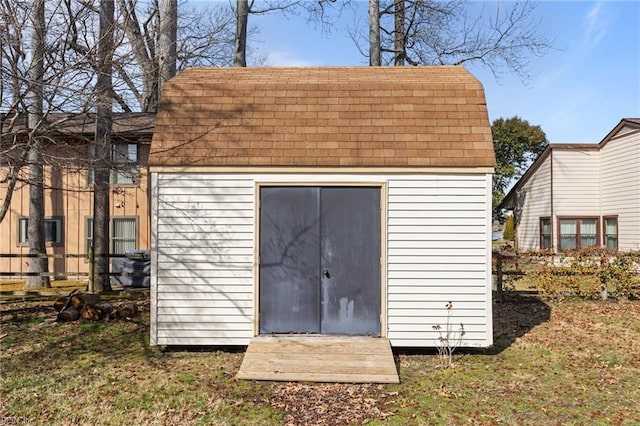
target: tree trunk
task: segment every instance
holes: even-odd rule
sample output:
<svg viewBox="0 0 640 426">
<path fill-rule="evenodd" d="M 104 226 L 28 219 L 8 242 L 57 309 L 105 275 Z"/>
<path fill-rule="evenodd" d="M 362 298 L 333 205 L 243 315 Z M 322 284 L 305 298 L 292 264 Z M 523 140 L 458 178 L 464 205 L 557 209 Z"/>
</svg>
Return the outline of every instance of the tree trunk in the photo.
<svg viewBox="0 0 640 426">
<path fill-rule="evenodd" d="M 404 21 L 405 23 L 405 0 L 394 0 L 394 66 L 404 66 L 405 64 L 406 51 L 405 34 Z"/>
<path fill-rule="evenodd" d="M 109 260 L 108 256 L 110 252 L 109 235 L 110 214 L 109 210 L 110 196 L 109 178 L 111 173 L 109 168 L 110 160 L 111 114 L 102 107 L 98 107 L 97 112 L 96 135 L 96 152 L 98 157 L 97 166 L 94 171 L 94 202 L 93 233 L 93 275 L 93 291 L 98 292 L 110 291 L 109 266 Z"/>
<path fill-rule="evenodd" d="M 233 67 L 246 67 L 246 54 L 247 32 L 249 9 L 248 0 L 237 0 L 236 13 L 236 28 Z"/>
<path fill-rule="evenodd" d="M 111 160 L 112 101 L 111 93 L 112 87 L 112 70 L 114 22 L 114 0 L 100 0 L 100 35 L 98 45 L 98 73 L 96 85 L 96 95 L 97 101 L 95 142 L 98 159 L 97 166 L 94 172 L 95 179 L 94 188 L 93 248 L 94 256 L 93 279 L 94 291 L 99 292 L 111 291 L 109 272 L 109 225 L 110 221 L 109 208 L 109 180 Z"/>
<path fill-rule="evenodd" d="M 4 198 L 2 202 L 2 206 L 0 208 L 0 222 L 2 222 L 11 205 L 11 201 L 12 197 L 17 181 L 17 176 L 18 170 L 13 168 L 7 173 L 9 174 Z M 0 135 L 0 143 L 2 142 Z"/>
<path fill-rule="evenodd" d="M 160 0 L 159 9 L 159 38 L 158 42 L 159 60 L 159 72 L 158 99 L 160 99 L 161 91 L 164 83 L 176 74 L 177 50 L 176 51 L 177 35 L 177 0 Z"/>
<path fill-rule="evenodd" d="M 46 254 L 45 239 L 44 199 L 43 147 L 37 133 L 43 117 L 43 92 L 45 17 L 44 12 L 44 0 L 36 0 L 33 4 L 32 14 L 33 24 L 33 31 L 31 37 L 32 63 L 29 72 L 29 85 L 27 99 L 29 134 L 30 143 L 28 156 L 29 168 L 29 214 L 27 234 L 30 255 L 41 256 Z M 48 259 L 44 257 L 29 258 L 29 274 L 37 274 L 27 276 L 25 288 L 50 287 L 50 281 L 48 276 L 41 276 L 48 272 Z"/>
<path fill-rule="evenodd" d="M 141 25 L 136 14 L 135 7 L 135 2 L 125 2 L 125 0 L 118 0 L 119 8 L 124 20 L 123 28 L 131 44 L 131 48 L 137 63 L 141 67 L 142 92 L 138 93 L 137 97 L 141 107 L 144 112 L 153 112 L 157 111 L 158 95 L 159 90 L 158 77 L 158 64 L 153 47 L 144 41 L 150 38 L 147 32 L 141 33 L 141 27 L 145 28 L 145 24 Z M 113 36 L 110 41 L 113 43 Z"/>
<path fill-rule="evenodd" d="M 380 21 L 380 11 L 379 0 L 369 0 L 369 33 L 370 55 L 370 66 L 382 66 L 381 57 Z"/>
</svg>

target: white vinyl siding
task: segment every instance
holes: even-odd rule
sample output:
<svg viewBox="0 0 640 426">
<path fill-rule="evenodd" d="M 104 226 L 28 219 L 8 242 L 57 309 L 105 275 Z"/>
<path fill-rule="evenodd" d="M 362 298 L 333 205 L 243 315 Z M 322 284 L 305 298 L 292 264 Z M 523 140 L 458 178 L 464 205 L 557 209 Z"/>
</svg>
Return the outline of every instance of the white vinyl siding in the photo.
<svg viewBox="0 0 640 426">
<path fill-rule="evenodd" d="M 517 229 L 517 249 L 523 251 L 540 249 L 540 218 L 551 216 L 551 160 L 549 156 L 545 160 L 522 188 L 518 192 L 517 203 L 522 203 L 517 208 L 521 213 Z M 554 236 L 556 232 L 552 232 L 552 244 L 555 246 Z"/>
<path fill-rule="evenodd" d="M 640 249 L 640 130 L 633 126 L 624 126 L 598 145 L 591 147 L 569 145 L 553 147 L 550 153 L 528 176 L 526 181 L 521 181 L 517 196 L 513 203 L 520 219 L 517 225 L 518 247 L 521 251 L 539 248 L 539 218 L 551 216 L 554 249 L 559 251 L 558 244 L 560 223 L 558 219 L 592 218 L 597 220 L 597 245 L 614 247 L 617 242 L 617 250 L 624 251 Z M 615 218 L 617 222 L 616 236 L 607 238 L 606 218 Z M 589 242 L 585 239 L 584 243 L 590 244 L 594 241 L 591 235 Z M 553 207 L 548 204 L 553 198 Z M 548 167 L 553 163 L 553 171 Z"/>
<path fill-rule="evenodd" d="M 256 196 L 255 189 L 258 184 L 308 185 L 386 185 L 386 250 L 382 276 L 386 276 L 382 310 L 387 326 L 386 334 L 394 346 L 434 347 L 439 335 L 433 329 L 434 324 L 444 326 L 447 314 L 446 303 L 453 302 L 452 320 L 456 329 L 461 322 L 466 333 L 463 339 L 463 346 L 486 347 L 492 343 L 491 282 L 490 264 L 491 176 L 486 174 L 389 175 L 371 174 L 186 174 L 154 173 L 152 233 L 153 241 L 152 255 L 157 259 L 152 270 L 152 345 L 246 345 L 255 332 L 255 292 Z"/>
<path fill-rule="evenodd" d="M 640 132 L 635 132 L 609 141 L 601 150 L 602 181 L 601 185 L 602 199 L 602 216 L 618 216 L 618 230 L 619 234 L 618 249 L 622 251 L 627 250 L 640 250 Z"/>
<path fill-rule="evenodd" d="M 387 289 L 388 299 L 388 336 L 393 346 L 437 346 L 439 336 L 432 326 L 439 325 L 445 329 L 447 311 L 445 306 L 449 301 L 453 304 L 451 323 L 454 331 L 463 323 L 465 334 L 463 340 L 465 346 L 489 346 L 492 340 L 490 289 L 487 278 L 489 230 L 487 218 L 491 216 L 491 199 L 487 197 L 487 180 L 484 175 L 447 175 L 391 179 L 388 183 Z"/>
<path fill-rule="evenodd" d="M 185 175 L 161 174 L 157 179 L 157 188 L 153 193 L 157 198 L 155 208 L 157 215 L 154 228 L 157 263 L 155 282 L 157 299 L 155 336 L 157 345 L 245 345 L 253 335 L 254 247 L 254 183 L 252 179 L 233 178 L 210 175 Z"/>
<path fill-rule="evenodd" d="M 594 150 L 552 150 L 553 160 L 553 177 L 554 181 L 553 188 L 553 210 L 554 216 L 600 216 L 600 175 L 599 152 Z M 556 222 L 554 230 L 558 230 Z"/>
</svg>

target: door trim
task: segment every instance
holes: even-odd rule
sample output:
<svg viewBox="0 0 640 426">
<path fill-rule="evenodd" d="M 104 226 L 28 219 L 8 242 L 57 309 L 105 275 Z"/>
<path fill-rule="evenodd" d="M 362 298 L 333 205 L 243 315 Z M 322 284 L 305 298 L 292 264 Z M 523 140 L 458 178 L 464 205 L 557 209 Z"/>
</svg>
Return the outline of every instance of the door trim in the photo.
<svg viewBox="0 0 640 426">
<path fill-rule="evenodd" d="M 253 305 L 254 309 L 253 322 L 253 337 L 259 336 L 260 312 L 260 210 L 260 188 L 265 187 L 291 186 L 296 187 L 365 187 L 378 188 L 380 192 L 380 288 L 380 337 L 386 338 L 388 329 L 387 312 L 387 242 L 387 181 L 329 181 L 299 182 L 286 180 L 280 181 L 255 181 L 254 183 L 254 263 L 253 268 L 254 274 Z"/>
</svg>

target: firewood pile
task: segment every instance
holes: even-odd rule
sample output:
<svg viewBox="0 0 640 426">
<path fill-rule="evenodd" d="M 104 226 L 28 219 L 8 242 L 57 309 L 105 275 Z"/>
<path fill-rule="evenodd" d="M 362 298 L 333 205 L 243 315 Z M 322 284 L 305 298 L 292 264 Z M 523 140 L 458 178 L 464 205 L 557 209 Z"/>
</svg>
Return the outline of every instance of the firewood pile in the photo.
<svg viewBox="0 0 640 426">
<path fill-rule="evenodd" d="M 58 313 L 57 318 L 57 322 L 67 322 L 76 321 L 81 318 L 85 320 L 93 321 L 123 319 L 132 318 L 138 316 L 138 307 L 135 301 L 127 301 L 121 302 L 116 305 L 105 301 L 100 301 L 100 294 L 90 293 L 83 293 L 75 290 L 66 297 L 60 298 L 54 303 L 54 307 Z"/>
</svg>

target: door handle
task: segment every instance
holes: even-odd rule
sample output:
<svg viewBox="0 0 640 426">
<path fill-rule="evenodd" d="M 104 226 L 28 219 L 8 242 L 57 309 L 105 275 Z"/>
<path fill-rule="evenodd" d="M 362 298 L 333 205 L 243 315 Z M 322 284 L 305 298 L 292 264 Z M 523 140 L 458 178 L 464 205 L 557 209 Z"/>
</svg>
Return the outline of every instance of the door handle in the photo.
<svg viewBox="0 0 640 426">
<path fill-rule="evenodd" d="M 324 269 L 323 271 L 323 275 L 327 278 L 331 278 L 331 276 L 328 269 Z"/>
</svg>

